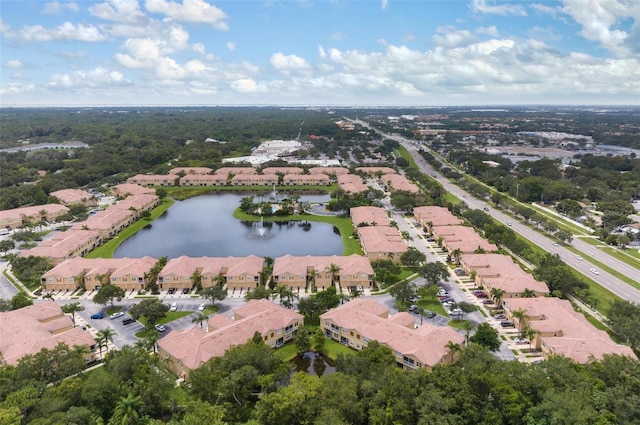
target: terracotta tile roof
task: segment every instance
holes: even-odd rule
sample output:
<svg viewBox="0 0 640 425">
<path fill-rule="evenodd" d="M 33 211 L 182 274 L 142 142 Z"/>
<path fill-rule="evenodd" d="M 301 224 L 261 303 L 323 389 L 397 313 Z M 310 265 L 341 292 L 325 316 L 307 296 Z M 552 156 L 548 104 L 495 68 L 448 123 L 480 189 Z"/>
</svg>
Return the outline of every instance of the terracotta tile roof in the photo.
<svg viewBox="0 0 640 425">
<path fill-rule="evenodd" d="M 121 184 L 111 187 L 111 192 L 115 195 L 124 195 L 129 194 L 127 195 L 150 194 L 155 194 L 155 189 L 146 187 L 136 184 L 132 184 L 124 183 L 126 184 Z"/>
<path fill-rule="evenodd" d="M 225 175 L 232 174 L 236 175 L 241 174 L 257 174 L 257 170 L 251 167 L 223 167 L 216 170 L 214 174 L 221 175 Z"/>
<path fill-rule="evenodd" d="M 538 293 L 549 293 L 548 286 L 543 282 L 538 281 L 530 274 L 524 271 L 519 265 L 514 262 L 510 256 L 498 254 L 465 254 L 461 256 L 461 262 L 471 270 L 476 271 L 477 275 L 492 288 L 504 289 L 506 293 L 522 293 L 526 289 L 532 290 Z"/>
<path fill-rule="evenodd" d="M 245 257 L 192 257 L 182 256 L 170 259 L 158 275 L 163 278 L 172 275 L 190 278 L 197 269 L 202 275 L 207 274 L 217 275 L 221 273 L 231 276 L 235 276 L 245 274 L 258 275 L 261 271 L 264 264 L 264 258 L 252 255 Z"/>
<path fill-rule="evenodd" d="M 199 174 L 187 174 L 180 179 L 180 184 L 185 185 L 189 183 L 204 183 L 211 184 L 215 183 L 219 184 L 222 183 L 222 184 L 226 183 L 227 177 L 226 175 Z"/>
<path fill-rule="evenodd" d="M 396 172 L 393 168 L 387 167 L 359 167 L 355 169 L 357 170 L 356 171 L 362 172 L 369 175 L 369 176 L 373 176 L 378 173 L 387 174 L 395 174 Z"/>
<path fill-rule="evenodd" d="M 287 273 L 299 276 L 306 276 L 311 269 L 315 269 L 318 272 L 329 270 L 332 264 L 339 266 L 341 275 L 351 275 L 362 274 L 373 275 L 373 270 L 367 257 L 354 254 L 349 256 L 297 256 L 287 255 L 275 258 L 274 262 L 273 271 L 273 276 L 279 276 Z"/>
<path fill-rule="evenodd" d="M 325 174 L 329 175 L 333 174 L 337 176 L 345 174 L 349 174 L 349 170 L 347 168 L 337 167 L 315 167 L 309 169 L 309 173 L 312 174 Z"/>
<path fill-rule="evenodd" d="M 0 313 L 0 355 L 5 363 L 12 365 L 16 365 L 19 359 L 26 355 L 38 353 L 42 348 L 54 349 L 59 343 L 63 343 L 71 347 L 84 345 L 91 346 L 96 344 L 89 331 L 84 331 L 80 328 L 72 328 L 72 319 L 68 316 L 64 316 L 59 306 L 54 301 L 47 301 L 9 312 Z"/>
<path fill-rule="evenodd" d="M 99 232 L 94 230 L 74 230 L 70 229 L 66 231 L 58 233 L 51 239 L 43 241 L 40 245 L 31 249 L 23 251 L 20 255 L 22 257 L 36 256 L 47 257 L 53 259 L 60 259 L 72 255 L 79 247 L 91 245 L 100 238 Z"/>
<path fill-rule="evenodd" d="M 361 207 L 355 207 L 350 209 L 350 213 L 352 222 L 356 227 L 361 223 L 373 224 L 381 226 L 390 226 L 391 221 L 387 215 L 386 211 L 382 208 L 370 206 L 363 206 Z"/>
<path fill-rule="evenodd" d="M 431 222 L 433 226 L 458 225 L 464 223 L 460 219 L 454 216 L 446 207 L 432 206 L 423 206 L 414 208 L 414 215 L 417 220 L 424 224 Z"/>
<path fill-rule="evenodd" d="M 464 341 L 464 336 L 448 327 L 439 327 L 428 324 L 423 325 L 417 329 L 411 329 L 403 324 L 407 320 L 403 318 L 395 319 L 403 323 L 397 323 L 393 319 L 394 315 L 389 319 L 373 314 L 362 308 L 363 299 L 356 299 L 340 306 L 320 316 L 322 324 L 325 320 L 330 320 L 340 327 L 355 331 L 369 340 L 376 340 L 380 343 L 387 346 L 396 353 L 404 355 L 412 355 L 424 365 L 434 366 L 450 351 L 446 346 L 449 341 L 460 344 Z"/>
<path fill-rule="evenodd" d="M 189 174 L 210 174 L 213 170 L 213 169 L 206 167 L 177 167 L 170 170 L 169 169 L 169 174 L 173 174 L 176 175 L 182 172 L 182 173 Z"/>
<path fill-rule="evenodd" d="M 322 174 L 293 174 L 289 175 L 285 175 L 283 179 L 283 184 L 289 184 L 292 182 L 310 183 L 317 184 L 329 184 L 330 180 L 329 176 Z"/>
<path fill-rule="evenodd" d="M 408 246 L 400 235 L 395 227 L 387 226 L 368 226 L 364 227 L 358 227 L 357 230 L 359 238 L 364 250 L 368 253 L 382 252 L 387 253 L 402 253 L 406 251 Z"/>
<path fill-rule="evenodd" d="M 71 228 L 71 230 L 101 230 L 106 231 L 112 229 L 115 227 L 132 220 L 135 216 L 134 212 L 127 209 L 109 207 L 106 210 L 100 211 L 93 215 L 90 215 L 85 221 L 76 223 Z"/>
<path fill-rule="evenodd" d="M 105 274 L 111 270 L 111 277 L 133 276 L 142 277 L 157 263 L 157 259 L 147 256 L 139 258 L 97 258 L 93 259 L 77 257 L 63 261 L 42 275 L 42 279 L 46 279 L 50 277 L 65 278 L 73 278 L 78 276 L 83 272 L 87 275 Z"/>
<path fill-rule="evenodd" d="M 69 211 L 69 210 L 66 206 L 58 204 L 46 204 L 44 205 L 32 206 L 0 211 L 0 221 L 10 218 L 15 218 L 19 219 L 23 216 L 28 217 L 40 218 L 40 211 L 45 210 L 48 216 L 52 215 L 56 217 Z"/>
<path fill-rule="evenodd" d="M 518 298 L 505 300 L 505 309 L 512 311 L 523 310 L 528 318 L 526 323 L 537 331 L 546 333 L 553 332 L 558 336 L 541 336 L 542 343 L 551 353 L 564 356 L 578 363 L 587 363 L 593 359 L 601 360 L 604 354 L 615 354 L 628 356 L 632 358 L 637 359 L 630 347 L 614 343 L 607 333 L 596 328 L 588 322 L 583 315 L 575 311 L 569 301 L 551 297 L 539 297 L 535 298 Z"/>
<path fill-rule="evenodd" d="M 418 186 L 411 182 L 405 177 L 401 175 L 395 174 L 386 174 L 381 177 L 381 179 L 391 190 L 398 191 L 404 191 L 412 193 L 419 193 L 420 191 Z"/>
<path fill-rule="evenodd" d="M 205 332 L 198 326 L 188 330 L 178 331 L 173 331 L 158 341 L 159 347 L 180 361 L 186 367 L 192 370 L 214 357 L 222 357 L 226 351 L 233 346 L 246 343 L 253 336 L 256 331 L 265 336 L 272 332 L 283 328 L 293 321 L 299 321 L 301 325 L 305 316 L 275 304 L 267 300 L 251 300 L 244 306 L 236 311 L 236 315 L 241 314 L 238 320 L 215 319 L 212 324 L 210 333 Z M 217 323 L 222 327 L 216 327 Z M 225 327 L 224 322 L 228 323 Z"/>
<path fill-rule="evenodd" d="M 302 168 L 298 167 L 267 167 L 262 170 L 263 175 L 264 174 L 276 174 L 281 173 L 285 175 L 292 174 L 301 174 L 305 171 Z"/>
<path fill-rule="evenodd" d="M 434 227 L 433 232 L 436 237 L 442 237 L 446 243 L 447 247 L 451 248 L 451 250 L 459 249 L 464 253 L 473 253 L 478 247 L 482 248 L 486 251 L 497 251 L 497 246 L 488 242 L 487 240 L 478 235 L 472 227 L 466 226 L 450 225 L 452 226 L 440 226 Z"/>
<path fill-rule="evenodd" d="M 345 174 L 343 175 L 338 175 L 337 180 L 340 188 L 346 192 L 355 193 L 363 192 L 368 190 L 368 186 L 363 182 L 361 177 L 356 175 L 350 174 Z"/>
<path fill-rule="evenodd" d="M 82 203 L 87 201 L 94 197 L 91 193 L 80 189 L 64 189 L 49 193 L 50 195 L 56 197 L 61 203 L 65 204 Z"/>
<path fill-rule="evenodd" d="M 158 197 L 152 194 L 141 194 L 129 196 L 113 205 L 108 208 L 107 210 L 117 209 L 126 210 L 133 208 L 139 211 L 143 211 L 151 208 L 157 203 Z"/>
</svg>

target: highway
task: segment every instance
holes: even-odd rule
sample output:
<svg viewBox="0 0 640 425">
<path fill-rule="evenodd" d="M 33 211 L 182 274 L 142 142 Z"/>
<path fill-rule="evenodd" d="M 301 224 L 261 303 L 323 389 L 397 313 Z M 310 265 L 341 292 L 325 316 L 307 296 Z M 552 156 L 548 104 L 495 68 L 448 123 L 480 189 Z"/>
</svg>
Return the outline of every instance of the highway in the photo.
<svg viewBox="0 0 640 425">
<path fill-rule="evenodd" d="M 621 298 L 635 303 L 640 304 L 640 290 L 634 288 L 606 271 L 601 270 L 586 259 L 580 260 L 572 252 L 561 245 L 555 246 L 550 239 L 498 210 L 477 199 L 445 178 L 431 167 L 421 156 L 414 145 L 415 141 L 411 141 L 394 134 L 384 133 L 370 126 L 365 122 L 358 120 L 357 123 L 374 130 L 384 137 L 400 142 L 409 152 L 422 172 L 436 177 L 446 190 L 467 204 L 470 208 L 481 209 L 489 208 L 487 213 L 500 222 L 511 227 L 517 233 L 546 251 L 559 255 L 568 265 Z M 596 247 L 574 238 L 571 244 L 578 250 L 635 280 L 639 282 L 640 274 L 639 270 L 601 251 Z M 591 268 L 599 270 L 599 275 L 590 272 Z"/>
</svg>

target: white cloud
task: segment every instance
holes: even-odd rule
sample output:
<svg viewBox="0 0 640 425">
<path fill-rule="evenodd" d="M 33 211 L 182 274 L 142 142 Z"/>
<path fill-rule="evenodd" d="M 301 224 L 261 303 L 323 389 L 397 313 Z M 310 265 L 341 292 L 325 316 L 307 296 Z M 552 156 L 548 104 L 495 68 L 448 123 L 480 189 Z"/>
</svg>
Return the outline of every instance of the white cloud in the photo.
<svg viewBox="0 0 640 425">
<path fill-rule="evenodd" d="M 345 34 L 341 32 L 336 32 L 329 35 L 329 37 L 330 40 L 342 40 L 346 38 L 346 34 Z"/>
<path fill-rule="evenodd" d="M 381 9 L 384 10 L 388 9 L 389 4 L 388 0 L 381 0 Z"/>
<path fill-rule="evenodd" d="M 55 1 L 46 3 L 42 13 L 56 15 L 63 13 L 66 10 L 75 11 L 79 11 L 79 7 L 77 3 L 73 2 L 62 2 Z"/>
<path fill-rule="evenodd" d="M 141 23 L 147 21 L 147 17 L 140 9 L 137 0 L 108 0 L 104 2 L 90 6 L 88 10 L 94 16 L 104 20 L 120 23 Z"/>
<path fill-rule="evenodd" d="M 235 50 L 236 46 L 236 43 L 232 42 L 227 42 L 226 44 L 226 48 L 231 51 Z"/>
<path fill-rule="evenodd" d="M 234 91 L 244 94 L 263 93 L 267 93 L 267 87 L 262 84 L 257 83 L 256 81 L 250 78 L 244 78 L 230 82 L 230 88 Z"/>
<path fill-rule="evenodd" d="M 52 75 L 47 86 L 52 89 L 94 88 L 107 86 L 109 87 L 116 86 L 129 85 L 132 83 L 124 77 L 120 72 L 114 71 L 110 71 L 101 67 L 87 72 L 83 71 L 77 71 L 71 74 L 56 74 Z"/>
<path fill-rule="evenodd" d="M 149 12 L 163 14 L 179 22 L 198 23 L 207 23 L 219 30 L 228 31 L 228 26 L 226 22 L 227 16 L 221 9 L 208 3 L 203 0 L 184 0 L 180 3 L 172 1 L 162 0 L 146 0 L 145 7 Z"/>
<path fill-rule="evenodd" d="M 552 7 L 544 4 L 534 3 L 535 4 L 530 4 L 529 7 L 538 12 L 542 14 L 546 14 L 550 15 L 554 17 L 557 16 L 558 13 L 560 9 L 557 7 Z"/>
<path fill-rule="evenodd" d="M 492 26 L 488 27 L 478 27 L 476 30 L 477 33 L 487 35 L 496 36 L 498 35 L 498 31 L 496 27 L 495 26 Z"/>
<path fill-rule="evenodd" d="M 4 84 L 0 84 L 0 96 L 17 95 L 21 95 L 30 92 L 34 91 L 37 87 L 33 84 L 11 83 Z"/>
<path fill-rule="evenodd" d="M 66 22 L 59 26 L 54 28 L 45 28 L 39 25 L 33 26 L 25 26 L 19 31 L 19 35 L 23 40 L 32 41 L 44 41 L 67 40 L 71 40 L 89 42 L 98 42 L 106 40 L 106 36 L 99 31 L 94 25 L 81 24 L 75 25 L 69 22 Z"/>
<path fill-rule="evenodd" d="M 635 0 L 563 0 L 562 11 L 572 17 L 582 28 L 579 34 L 589 40 L 595 41 L 619 56 L 628 56 L 633 49 L 637 50 L 637 46 L 629 46 L 629 35 L 626 31 L 616 28 L 623 19 L 634 18 L 636 31 L 640 31 L 640 4 Z"/>
<path fill-rule="evenodd" d="M 466 45 L 473 42 L 477 39 L 476 35 L 467 30 L 461 30 L 451 27 L 441 27 L 436 30 L 438 34 L 437 34 L 432 37 L 432 41 L 435 46 L 450 48 L 454 48 L 462 45 Z"/>
<path fill-rule="evenodd" d="M 302 58 L 296 55 L 285 55 L 279 52 L 272 55 L 270 59 L 270 64 L 276 69 L 283 72 L 298 71 L 303 71 L 308 70 L 311 68 L 304 58 Z"/>
<path fill-rule="evenodd" d="M 8 60 L 5 64 L 8 68 L 15 69 L 21 68 L 23 65 L 23 64 L 20 60 L 14 59 L 12 60 Z"/>
<path fill-rule="evenodd" d="M 523 5 L 503 4 L 505 3 L 499 5 L 495 4 L 487 4 L 487 0 L 472 0 L 471 7 L 471 11 L 483 14 L 510 15 L 523 16 L 527 16 L 526 10 Z"/>
</svg>

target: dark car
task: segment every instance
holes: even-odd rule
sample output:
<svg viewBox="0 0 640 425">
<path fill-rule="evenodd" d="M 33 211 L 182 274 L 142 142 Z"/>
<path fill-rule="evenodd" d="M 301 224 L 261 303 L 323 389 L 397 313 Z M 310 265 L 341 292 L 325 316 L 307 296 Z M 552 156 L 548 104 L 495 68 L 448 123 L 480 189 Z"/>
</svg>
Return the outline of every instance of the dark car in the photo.
<svg viewBox="0 0 640 425">
<path fill-rule="evenodd" d="M 182 294 L 189 294 L 190 290 L 189 288 L 185 288 L 182 290 Z"/>
<path fill-rule="evenodd" d="M 500 322 L 501 327 L 505 328 L 509 328 L 514 327 L 514 324 L 511 322 L 507 320 L 505 320 Z"/>
<path fill-rule="evenodd" d="M 123 319 L 122 323 L 124 324 L 122 325 L 128 325 L 135 322 L 135 320 L 134 319 L 129 317 L 130 318 L 127 318 Z"/>
<path fill-rule="evenodd" d="M 174 294 L 176 292 L 176 288 L 169 288 L 168 293 L 169 294 Z"/>
<path fill-rule="evenodd" d="M 104 313 L 100 312 L 101 313 L 97 313 L 90 316 L 91 319 L 103 319 L 105 317 Z"/>
<path fill-rule="evenodd" d="M 436 317 L 436 313 L 435 313 L 431 311 L 425 311 L 425 316 L 430 319 L 431 319 Z"/>
<path fill-rule="evenodd" d="M 474 293 L 474 295 L 478 298 L 487 298 L 487 295 L 483 292 L 477 292 L 479 293 Z"/>
</svg>

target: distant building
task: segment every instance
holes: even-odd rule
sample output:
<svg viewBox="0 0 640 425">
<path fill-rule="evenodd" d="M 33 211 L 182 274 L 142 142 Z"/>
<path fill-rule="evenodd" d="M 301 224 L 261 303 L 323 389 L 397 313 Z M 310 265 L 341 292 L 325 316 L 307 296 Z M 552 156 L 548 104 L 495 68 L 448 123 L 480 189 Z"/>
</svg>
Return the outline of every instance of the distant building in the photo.
<svg viewBox="0 0 640 425">
<path fill-rule="evenodd" d="M 56 221 L 61 216 L 67 213 L 69 210 L 66 206 L 58 204 L 47 204 L 43 205 L 32 206 L 0 211 L 0 227 L 5 228 L 19 228 L 28 223 L 35 224 L 41 221 L 50 222 Z"/>
<path fill-rule="evenodd" d="M 97 200 L 95 196 L 88 192 L 80 189 L 64 189 L 49 193 L 53 196 L 59 200 L 62 205 L 68 206 L 74 204 L 81 204 L 87 207 L 92 207 L 97 205 Z"/>
</svg>

